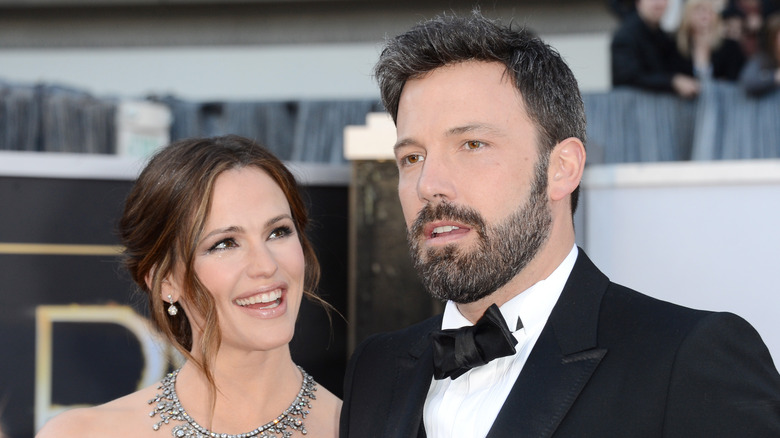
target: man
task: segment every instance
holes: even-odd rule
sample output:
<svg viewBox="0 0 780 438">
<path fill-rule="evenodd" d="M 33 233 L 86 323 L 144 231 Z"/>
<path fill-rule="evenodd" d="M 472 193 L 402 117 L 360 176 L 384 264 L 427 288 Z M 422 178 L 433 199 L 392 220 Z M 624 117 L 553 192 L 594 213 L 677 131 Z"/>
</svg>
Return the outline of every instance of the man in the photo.
<svg viewBox="0 0 780 438">
<path fill-rule="evenodd" d="M 384 102 L 397 127 L 396 155 L 399 171 L 399 193 L 413 259 L 428 292 L 447 301 L 444 314 L 397 332 L 375 335 L 358 346 L 347 368 L 340 434 L 344 437 L 663 437 L 780 436 L 780 377 L 761 338 L 746 322 L 734 315 L 697 311 L 662 302 L 610 282 L 575 244 L 573 221 L 585 159 L 585 121 L 583 105 L 574 76 L 558 54 L 527 31 L 502 27 L 476 13 L 468 18 L 442 17 L 422 24 L 388 42 L 375 69 Z"/>
<path fill-rule="evenodd" d="M 612 86 L 630 86 L 653 91 L 674 92 L 682 97 L 689 98 L 696 96 L 699 92 L 699 81 L 685 73 L 685 66 L 672 39 L 659 27 L 668 4 L 668 0 L 636 0 L 636 10 L 628 15 L 613 36 L 611 46 Z"/>
</svg>

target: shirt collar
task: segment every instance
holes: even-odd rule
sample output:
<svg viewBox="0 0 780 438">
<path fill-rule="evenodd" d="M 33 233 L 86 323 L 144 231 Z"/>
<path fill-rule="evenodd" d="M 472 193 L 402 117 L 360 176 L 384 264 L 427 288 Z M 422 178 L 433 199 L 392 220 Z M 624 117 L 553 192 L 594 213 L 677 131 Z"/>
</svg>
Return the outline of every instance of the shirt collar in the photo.
<svg viewBox="0 0 780 438">
<path fill-rule="evenodd" d="M 522 321 L 524 331 L 541 331 L 553 309 L 572 270 L 578 254 L 578 249 L 575 244 L 567 256 L 555 270 L 547 278 L 540 281 L 518 294 L 500 307 L 500 311 L 511 331 L 515 332 L 518 316 Z M 470 321 L 461 314 L 453 301 L 447 301 L 445 308 L 442 323 L 442 329 L 453 329 L 473 325 Z"/>
</svg>

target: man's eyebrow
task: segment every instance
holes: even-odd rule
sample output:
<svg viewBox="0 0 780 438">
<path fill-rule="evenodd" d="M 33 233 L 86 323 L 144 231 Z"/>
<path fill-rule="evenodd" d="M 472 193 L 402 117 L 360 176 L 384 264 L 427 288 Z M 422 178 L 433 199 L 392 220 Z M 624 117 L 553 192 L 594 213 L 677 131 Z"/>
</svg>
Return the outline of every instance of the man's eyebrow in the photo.
<svg viewBox="0 0 780 438">
<path fill-rule="evenodd" d="M 468 125 L 459 126 L 448 129 L 444 134 L 449 137 L 455 136 L 470 132 L 475 132 L 480 131 L 489 134 L 499 135 L 501 134 L 500 130 L 493 126 L 488 124 L 478 123 L 466 124 Z M 405 138 L 400 140 L 394 145 L 393 150 L 396 151 L 402 147 L 419 145 L 420 143 L 413 139 L 409 138 Z"/>
<path fill-rule="evenodd" d="M 406 146 L 412 146 L 420 144 L 416 141 L 410 138 L 404 138 L 406 139 L 401 139 L 395 143 L 394 147 L 393 145 L 393 150 L 396 151 L 400 148 Z"/>
<path fill-rule="evenodd" d="M 455 136 L 470 132 L 477 131 L 482 131 L 488 133 L 498 133 L 498 129 L 490 125 L 486 124 L 479 123 L 475 123 L 456 127 L 449 129 L 446 133 L 447 136 Z"/>
</svg>

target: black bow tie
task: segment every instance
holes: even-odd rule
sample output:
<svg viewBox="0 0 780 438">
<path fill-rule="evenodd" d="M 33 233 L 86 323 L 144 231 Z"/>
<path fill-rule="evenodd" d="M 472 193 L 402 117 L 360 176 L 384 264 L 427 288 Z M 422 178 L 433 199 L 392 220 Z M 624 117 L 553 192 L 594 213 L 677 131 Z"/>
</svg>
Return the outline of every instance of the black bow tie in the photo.
<svg viewBox="0 0 780 438">
<path fill-rule="evenodd" d="M 514 354 L 517 341 L 509 330 L 504 319 L 497 306 L 493 303 L 475 325 L 455 329 L 439 330 L 431 333 L 434 350 L 434 378 L 440 380 L 449 377 L 456 379 L 472 368 L 484 365 L 494 359 Z"/>
</svg>

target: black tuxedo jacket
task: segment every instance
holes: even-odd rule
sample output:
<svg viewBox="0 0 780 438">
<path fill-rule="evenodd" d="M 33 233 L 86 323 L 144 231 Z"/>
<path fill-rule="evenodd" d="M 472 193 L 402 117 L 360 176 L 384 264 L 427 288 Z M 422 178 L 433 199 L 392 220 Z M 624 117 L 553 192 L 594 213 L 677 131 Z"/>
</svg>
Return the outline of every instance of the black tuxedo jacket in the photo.
<svg viewBox="0 0 780 438">
<path fill-rule="evenodd" d="M 580 250 L 575 266 L 531 354 L 488 434 L 488 438 L 509 437 L 537 438 L 544 437 L 612 437 L 631 438 L 654 437 L 780 437 L 780 376 L 763 341 L 749 324 L 735 315 L 694 310 L 660 301 L 610 282 Z M 441 315 L 400 331 L 372 336 L 356 349 L 347 367 L 340 431 L 340 437 L 425 437 L 421 413 L 433 373 L 430 331 L 440 328 Z"/>
</svg>

